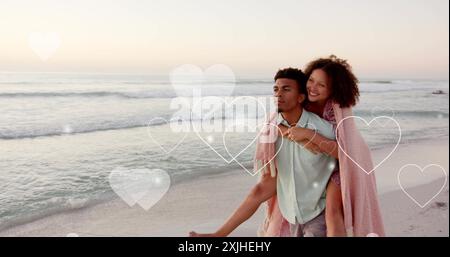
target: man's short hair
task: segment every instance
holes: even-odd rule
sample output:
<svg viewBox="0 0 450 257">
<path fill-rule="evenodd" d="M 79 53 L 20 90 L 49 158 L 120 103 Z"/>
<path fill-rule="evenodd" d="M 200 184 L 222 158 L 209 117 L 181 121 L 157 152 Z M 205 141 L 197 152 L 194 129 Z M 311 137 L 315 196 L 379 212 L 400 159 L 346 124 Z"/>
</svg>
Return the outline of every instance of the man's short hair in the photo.
<svg viewBox="0 0 450 257">
<path fill-rule="evenodd" d="M 299 92 L 302 94 L 306 94 L 306 88 L 307 78 L 305 74 L 299 69 L 289 67 L 289 68 L 280 69 L 276 74 L 274 78 L 274 82 L 278 79 L 291 79 L 296 81 L 298 85 Z"/>
</svg>

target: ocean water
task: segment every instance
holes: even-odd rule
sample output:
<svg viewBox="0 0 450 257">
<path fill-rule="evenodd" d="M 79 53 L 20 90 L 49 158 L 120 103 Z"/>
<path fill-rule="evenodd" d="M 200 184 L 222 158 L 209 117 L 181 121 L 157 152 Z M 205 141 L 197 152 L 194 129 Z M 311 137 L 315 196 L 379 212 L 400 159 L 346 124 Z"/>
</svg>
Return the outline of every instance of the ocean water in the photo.
<svg viewBox="0 0 450 257">
<path fill-rule="evenodd" d="M 245 166 L 251 162 L 254 146 L 252 142 L 256 133 L 250 131 L 241 133 L 196 133 L 192 131 L 181 133 L 171 133 L 171 124 L 165 123 L 163 119 L 170 121 L 177 109 L 170 106 L 177 94 L 167 76 L 107 74 L 31 73 L 0 73 L 0 229 L 58 212 L 80 208 L 116 197 L 108 182 L 109 173 L 117 167 L 133 169 L 163 169 L 169 173 L 173 184 L 200 176 L 240 168 L 236 162 L 228 162 L 232 155 L 240 154 L 236 159 Z M 449 138 L 449 82 L 433 80 L 362 80 L 360 87 L 361 95 L 360 102 L 354 109 L 354 114 L 369 121 L 379 116 L 387 116 L 395 120 L 401 127 L 401 143 L 405 144 L 428 139 Z M 269 98 L 272 93 L 272 80 L 263 78 L 238 78 L 235 84 L 211 81 L 212 95 L 219 95 L 223 92 L 232 92 L 232 96 L 247 96 Z M 361 132 L 371 148 L 375 149 L 395 144 L 396 133 L 388 137 L 385 131 L 361 126 Z M 249 113 L 249 119 L 263 119 L 262 113 Z M 442 90 L 445 94 L 432 94 L 437 90 Z M 220 119 L 227 120 L 232 119 L 226 115 Z M 159 146 L 171 152 L 166 154 Z M 224 152 L 223 141 L 227 147 Z"/>
</svg>

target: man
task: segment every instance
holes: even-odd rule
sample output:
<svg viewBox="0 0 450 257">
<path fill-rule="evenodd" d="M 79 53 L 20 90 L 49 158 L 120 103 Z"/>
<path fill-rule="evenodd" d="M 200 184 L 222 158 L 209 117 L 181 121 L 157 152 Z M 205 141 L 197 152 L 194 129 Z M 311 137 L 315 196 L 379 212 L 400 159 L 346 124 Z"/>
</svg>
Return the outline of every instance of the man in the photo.
<svg viewBox="0 0 450 257">
<path fill-rule="evenodd" d="M 324 215 L 326 186 L 333 170 L 336 160 L 329 156 L 322 153 L 315 154 L 306 149 L 304 145 L 278 136 L 276 143 L 278 154 L 276 158 L 278 175 L 275 177 L 265 174 L 260 181 L 251 191 L 247 197 L 222 227 L 212 234 L 199 234 L 195 232 L 190 232 L 190 236 L 227 236 L 238 226 L 253 215 L 261 204 L 277 194 L 279 207 L 282 215 L 290 224 L 291 236 L 326 236 L 326 228 Z M 303 109 L 302 104 L 306 99 L 306 78 L 301 70 L 290 68 L 278 70 L 275 76 L 274 95 L 277 101 L 278 111 L 277 123 L 281 127 L 287 127 L 283 134 L 288 136 L 292 136 L 294 128 L 306 128 L 315 130 L 319 134 L 331 140 L 335 139 L 332 125 L 314 114 Z M 317 146 L 321 143 L 314 140 Z"/>
<path fill-rule="evenodd" d="M 281 145 L 282 138 L 277 138 L 276 147 L 280 150 L 277 156 L 277 193 L 278 205 L 283 216 L 290 224 L 292 236 L 326 236 L 326 229 L 324 211 L 326 203 L 325 198 L 326 187 L 336 162 L 334 158 L 323 153 L 313 154 L 302 145 L 295 141 L 285 139 Z M 302 104 L 306 99 L 306 77 L 300 70 L 289 68 L 279 71 L 275 77 L 274 95 L 277 99 L 278 113 L 277 123 L 289 128 L 294 127 L 312 129 L 317 133 L 331 140 L 336 140 L 332 125 L 318 116 L 303 109 Z"/>
</svg>

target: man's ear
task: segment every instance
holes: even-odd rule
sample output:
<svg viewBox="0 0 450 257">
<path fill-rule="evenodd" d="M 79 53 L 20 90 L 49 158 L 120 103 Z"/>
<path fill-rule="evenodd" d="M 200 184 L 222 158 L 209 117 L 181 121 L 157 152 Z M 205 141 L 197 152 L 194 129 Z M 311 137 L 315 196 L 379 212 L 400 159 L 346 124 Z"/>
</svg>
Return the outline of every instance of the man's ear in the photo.
<svg viewBox="0 0 450 257">
<path fill-rule="evenodd" d="M 306 98 L 306 95 L 304 94 L 300 94 L 298 98 L 298 100 L 300 104 L 304 102 Z"/>
</svg>

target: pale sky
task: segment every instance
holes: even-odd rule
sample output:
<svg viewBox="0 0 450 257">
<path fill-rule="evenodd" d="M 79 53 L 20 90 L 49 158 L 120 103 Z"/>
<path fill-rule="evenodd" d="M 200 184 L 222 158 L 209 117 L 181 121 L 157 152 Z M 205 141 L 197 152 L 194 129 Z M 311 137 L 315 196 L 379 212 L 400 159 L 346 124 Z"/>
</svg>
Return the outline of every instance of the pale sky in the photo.
<svg viewBox="0 0 450 257">
<path fill-rule="evenodd" d="M 449 23 L 448 0 L 331 0 L 255 1 L 219 0 L 215 1 L 197 0 L 148 1 L 128 0 L 80 0 L 76 1 L 46 0 L 0 0 L 0 71 L 38 71 L 147 73 L 152 74 L 167 74 L 178 65 L 193 64 L 206 68 L 214 64 L 226 64 L 238 75 L 271 75 L 279 68 L 290 66 L 301 68 L 312 59 L 333 54 L 348 60 L 359 77 L 372 78 L 411 78 L 448 79 L 449 60 Z M 42 61 L 30 46 L 29 37 L 32 32 L 56 33 L 61 41 L 59 46 L 47 61 Z"/>
</svg>

